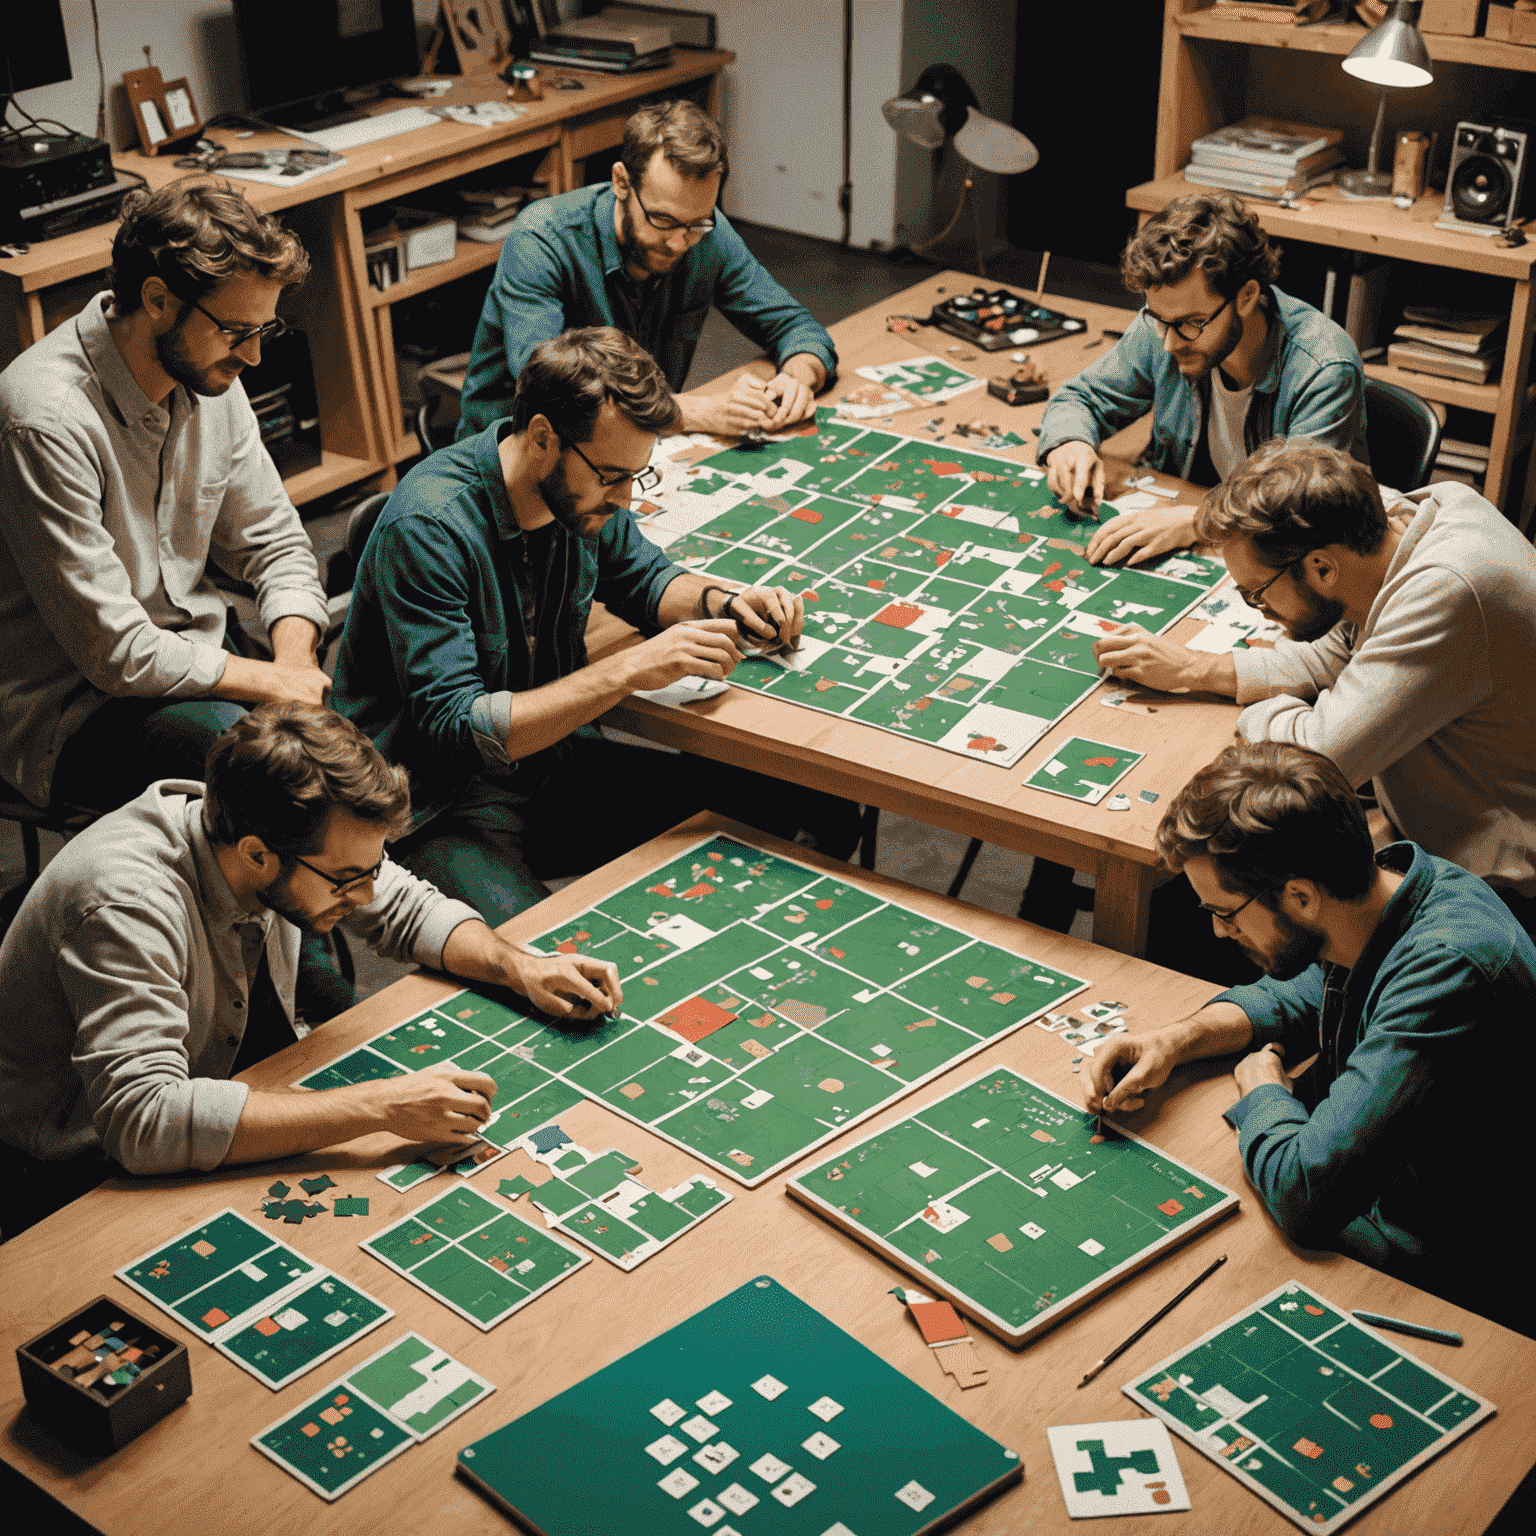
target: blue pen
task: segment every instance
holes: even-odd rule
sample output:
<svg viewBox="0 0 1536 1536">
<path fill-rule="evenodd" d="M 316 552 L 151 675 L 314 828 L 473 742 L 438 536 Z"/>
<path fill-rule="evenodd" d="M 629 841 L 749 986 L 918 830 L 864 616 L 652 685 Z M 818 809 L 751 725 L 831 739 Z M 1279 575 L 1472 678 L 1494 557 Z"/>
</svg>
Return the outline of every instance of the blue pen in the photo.
<svg viewBox="0 0 1536 1536">
<path fill-rule="evenodd" d="M 1365 1323 L 1398 1331 L 1417 1337 L 1458 1346 L 1463 1344 L 1463 1336 L 1454 1331 L 1438 1329 L 1363 1310 L 1353 1310 L 1352 1315 Z"/>
</svg>

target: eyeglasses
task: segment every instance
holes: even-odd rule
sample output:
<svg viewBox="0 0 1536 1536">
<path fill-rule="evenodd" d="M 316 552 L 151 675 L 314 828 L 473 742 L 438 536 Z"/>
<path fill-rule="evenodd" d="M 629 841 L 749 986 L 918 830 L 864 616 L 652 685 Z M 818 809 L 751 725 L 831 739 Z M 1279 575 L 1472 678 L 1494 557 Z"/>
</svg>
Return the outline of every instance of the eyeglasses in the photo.
<svg viewBox="0 0 1536 1536">
<path fill-rule="evenodd" d="M 1186 319 L 1175 322 L 1168 322 L 1153 314 L 1145 305 L 1141 312 L 1151 324 L 1159 337 L 1165 337 L 1170 328 L 1183 340 L 1192 342 L 1198 340 L 1205 329 L 1217 319 L 1232 301 L 1229 297 L 1218 310 L 1204 320 Z"/>
<path fill-rule="evenodd" d="M 1227 927 L 1236 926 L 1236 920 L 1249 904 L 1256 900 L 1259 893 L 1255 893 L 1237 908 L 1229 912 L 1221 912 L 1202 903 L 1200 910 Z"/>
<path fill-rule="evenodd" d="M 262 343 L 285 334 L 289 328 L 288 322 L 281 317 L 257 326 L 232 326 L 218 319 L 195 300 L 184 300 L 209 319 L 219 332 L 229 338 L 232 350 L 240 348 L 254 339 Z"/>
<path fill-rule="evenodd" d="M 384 860 L 381 856 L 379 863 L 363 874 L 355 876 L 349 876 L 339 880 L 331 873 L 318 868 L 297 855 L 293 855 L 294 861 L 319 876 L 329 884 L 333 895 L 340 895 L 373 881 L 381 871 Z"/>
<path fill-rule="evenodd" d="M 676 232 L 680 230 L 692 235 L 702 236 L 713 231 L 716 225 L 716 221 L 713 215 L 692 223 L 685 223 L 665 214 L 652 215 L 645 207 L 635 188 L 631 186 L 630 190 L 646 221 L 654 228 L 662 232 Z"/>
<path fill-rule="evenodd" d="M 1268 580 L 1255 589 L 1250 590 L 1235 586 L 1236 594 L 1250 607 L 1258 607 L 1267 591 L 1283 576 L 1295 569 L 1296 561 L 1279 571 Z"/>
<path fill-rule="evenodd" d="M 633 491 L 639 494 L 648 493 L 661 483 L 661 473 L 649 465 L 638 472 L 620 471 L 606 473 L 598 468 L 574 442 L 556 428 L 556 434 L 592 471 L 604 488 L 611 488 L 627 481 L 632 483 Z"/>
</svg>

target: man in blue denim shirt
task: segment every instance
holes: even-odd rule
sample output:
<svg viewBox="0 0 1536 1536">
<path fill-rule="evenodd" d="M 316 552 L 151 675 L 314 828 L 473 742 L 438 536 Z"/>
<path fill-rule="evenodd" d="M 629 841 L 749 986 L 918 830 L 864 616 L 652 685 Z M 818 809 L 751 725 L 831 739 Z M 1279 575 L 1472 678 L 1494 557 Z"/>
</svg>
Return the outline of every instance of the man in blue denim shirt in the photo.
<svg viewBox="0 0 1536 1536">
<path fill-rule="evenodd" d="M 656 436 L 675 420 L 674 399 L 653 359 L 613 328 L 587 328 L 539 345 L 521 374 L 511 417 L 421 463 L 399 485 L 372 531 L 359 568 L 336 667 L 333 704 L 411 775 L 415 811 L 411 831 L 395 848 L 399 862 L 498 923 L 548 894 L 534 872 L 581 873 L 708 807 L 786 836 L 803 827 L 838 857 L 851 851 L 856 819 L 848 803 L 720 764 L 611 743 L 585 727 L 634 691 L 659 689 L 684 678 L 724 679 L 750 646 L 788 645 L 804 627 L 801 599 L 780 587 L 738 590 L 683 571 L 641 535 L 627 506 L 635 480 L 643 480 Z M 589 664 L 584 635 L 594 599 L 651 639 Z"/>
<path fill-rule="evenodd" d="M 1254 215 L 1233 197 L 1198 194 L 1174 200 L 1131 240 L 1121 258 L 1125 287 L 1145 294 L 1145 306 L 1113 350 L 1058 388 L 1045 410 L 1036 459 L 1048 468 L 1051 491 L 1074 506 L 1101 500 L 1105 478 L 1097 444 L 1152 411 L 1152 437 L 1145 461 L 1152 469 L 1206 486 L 1220 481 L 1270 437 L 1314 437 L 1368 465 L 1362 360 L 1348 334 L 1318 311 L 1274 287 L 1280 261 Z M 1193 542 L 1192 507 L 1127 513 L 1108 520 L 1089 544 L 1086 555 L 1093 562 L 1143 561 Z"/>
<path fill-rule="evenodd" d="M 837 367 L 830 335 L 756 261 L 715 203 L 728 170 L 727 148 L 715 122 L 689 101 L 647 105 L 629 120 L 611 184 L 588 187 L 535 203 L 520 215 L 506 238 L 475 336 L 461 404 L 460 439 L 509 414 L 516 379 L 535 345 L 575 327 L 614 326 L 634 338 L 656 359 L 674 392 L 682 390 L 709 307 L 715 303 L 738 330 L 773 356 L 778 372 L 768 384 L 746 373 L 730 394 L 679 394 L 678 430 L 736 435 L 751 429 L 773 432 L 812 413 L 814 396 Z"/>
<path fill-rule="evenodd" d="M 1510 1263 L 1495 1263 L 1495 1234 L 1508 1227 L 1508 1178 L 1522 1163 L 1524 1136 L 1518 1117 L 1489 1101 L 1488 1073 L 1511 1030 L 1536 1009 L 1536 946 L 1484 882 L 1406 841 L 1375 853 L 1354 790 L 1328 758 L 1293 745 L 1266 742 L 1231 746 L 1187 784 L 1158 829 L 1162 862 L 1186 873 L 1219 932 L 1234 939 L 1267 975 L 1256 984 L 1231 988 L 1181 1023 L 1107 1043 L 1090 1063 L 1089 1110 L 1134 1112 L 1180 1063 L 1257 1047 L 1234 1070 L 1240 1100 L 1228 1111 L 1249 1180 L 1286 1236 L 1301 1247 L 1335 1249 L 1525 1332 L 1531 1325 Z M 1292 1080 L 1281 1060 L 1297 1065 L 1317 1058 Z"/>
</svg>

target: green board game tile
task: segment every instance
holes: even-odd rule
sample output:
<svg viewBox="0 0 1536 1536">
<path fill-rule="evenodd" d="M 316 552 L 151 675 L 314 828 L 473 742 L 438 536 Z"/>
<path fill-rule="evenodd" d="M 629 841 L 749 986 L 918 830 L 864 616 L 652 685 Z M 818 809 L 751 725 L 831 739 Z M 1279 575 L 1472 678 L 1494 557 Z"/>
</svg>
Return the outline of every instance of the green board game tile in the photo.
<svg viewBox="0 0 1536 1536">
<path fill-rule="evenodd" d="M 690 997 L 704 991 L 719 978 L 751 965 L 782 947 L 783 942 L 775 935 L 761 932 L 747 924 L 735 924 L 692 948 L 675 956 L 653 973 L 658 985 L 641 992 L 638 987 L 626 993 L 626 1002 L 632 1003 L 635 1014 L 651 1019 Z"/>
<path fill-rule="evenodd" d="M 686 1043 L 683 1037 L 663 1028 L 644 1025 L 625 1034 L 603 1051 L 585 1061 L 572 1064 L 565 1070 L 569 1081 L 594 1093 L 603 1093 L 616 1086 L 627 1082 Z"/>
<path fill-rule="evenodd" d="M 412 1274 L 416 1282 L 480 1324 L 489 1326 L 505 1315 L 527 1296 L 529 1289 L 511 1274 L 501 1272 L 475 1259 L 456 1246 L 450 1246 Z"/>
<path fill-rule="evenodd" d="M 832 714 L 842 713 L 865 698 L 865 686 L 858 673 L 868 658 L 840 649 L 831 649 L 816 659 L 805 661 L 802 671 L 790 672 L 777 669 L 778 677 L 768 676 L 761 684 L 761 690 L 775 697 L 786 698 Z M 748 677 L 764 677 L 764 673 L 750 673 Z"/>
<path fill-rule="evenodd" d="M 966 719 L 968 707 L 914 688 L 902 690 L 892 682 L 864 699 L 847 712 L 848 717 L 904 732 L 920 740 L 935 744 Z"/>
<path fill-rule="evenodd" d="M 787 560 L 784 554 L 754 545 L 729 548 L 697 569 L 705 570 L 711 577 L 722 578 L 729 582 L 740 582 L 750 585 L 773 585 L 776 580 L 774 573 Z"/>
<path fill-rule="evenodd" d="M 745 543 L 753 534 L 781 518 L 788 503 L 777 497 L 766 498 L 745 488 L 742 497 L 735 505 L 716 514 L 692 531 L 733 544 Z M 764 467 L 765 462 L 760 456 L 756 468 Z"/>
<path fill-rule="evenodd" d="M 370 1212 L 369 1198 L 365 1197 L 351 1197 L 337 1196 L 332 1204 L 333 1215 L 338 1217 L 367 1216 Z"/>
<path fill-rule="evenodd" d="M 1027 714 L 1040 715 L 1053 720 L 1097 685 L 1097 678 L 1040 660 L 1031 655 L 1019 659 L 1004 677 L 993 682 L 985 696 L 985 702 Z"/>
<path fill-rule="evenodd" d="M 1174 552 L 1138 568 L 1152 574 L 1189 582 L 1208 590 L 1218 585 L 1228 574 L 1224 565 L 1215 557 L 1199 555 L 1190 550 Z"/>
<path fill-rule="evenodd" d="M 647 1233 L 593 1204 L 586 1204 L 561 1220 L 561 1229 L 614 1258 L 627 1258 L 648 1241 Z"/>
<path fill-rule="evenodd" d="M 817 880 L 754 918 L 754 924 L 791 942 L 809 932 L 825 934 L 840 928 L 882 904 L 881 899 L 858 887 L 830 876 Z M 741 973 L 735 973 L 728 983 L 737 986 L 751 986 L 752 982 L 768 980 L 767 976 L 753 977 L 751 983 L 735 979 Z"/>
<path fill-rule="evenodd" d="M 1342 1314 L 1315 1296 L 1299 1289 L 1293 1294 L 1287 1294 L 1268 1303 L 1263 1310 L 1277 1323 L 1309 1340 L 1334 1329 L 1344 1320 Z"/>
<path fill-rule="evenodd" d="M 977 595 L 966 610 L 959 613 L 946 630 L 946 638 L 969 641 L 993 651 L 1018 656 L 1060 619 L 1061 615 L 1053 603 L 1029 594 L 1012 594 L 995 591 Z"/>
<path fill-rule="evenodd" d="M 447 1236 L 424 1225 L 414 1217 L 406 1219 L 366 1240 L 364 1246 L 403 1270 L 413 1269 L 447 1244 Z"/>
<path fill-rule="evenodd" d="M 859 555 L 838 567 L 835 573 L 837 580 L 847 586 L 864 589 L 884 597 L 887 602 L 893 599 L 911 597 L 918 593 L 928 579 L 923 572 L 904 569 L 869 556 Z"/>
<path fill-rule="evenodd" d="M 891 1064 L 881 1069 L 898 1083 L 914 1082 L 945 1066 L 976 1046 L 978 1037 L 893 994 L 882 992 L 863 1004 L 848 1009 L 818 1026 L 818 1033 L 875 1066 L 884 1061 Z"/>
<path fill-rule="evenodd" d="M 625 1179 L 627 1168 L 634 1165 L 636 1158 L 620 1152 L 610 1152 L 601 1155 L 582 1166 L 568 1171 L 561 1170 L 562 1175 L 576 1188 L 593 1199 L 607 1193 Z"/>
<path fill-rule="evenodd" d="M 175 1303 L 171 1310 L 191 1327 L 206 1335 L 291 1285 L 297 1278 L 316 1271 L 316 1266 L 283 1247 L 250 1259 Z"/>
<path fill-rule="evenodd" d="M 1078 987 L 1076 979 L 992 945 L 976 941 L 894 986 L 897 994 L 913 1004 L 970 1031 L 982 1039 L 991 1039 L 1040 1011 L 1057 1005 Z"/>
<path fill-rule="evenodd" d="M 594 959 L 613 963 L 618 970 L 621 982 L 627 987 L 631 978 L 676 951 L 677 945 L 661 938 L 636 933 L 624 932 L 596 946 L 590 953 Z M 667 915 L 658 911 L 658 918 Z"/>
<path fill-rule="evenodd" d="M 1137 570 L 1117 570 L 1109 581 L 1078 605 L 1078 612 L 1103 616 L 1119 622 L 1137 622 L 1156 633 L 1165 628 L 1185 610 L 1201 600 L 1203 592 L 1196 587 L 1145 574 Z"/>
<path fill-rule="evenodd" d="M 829 958 L 813 955 L 802 949 L 786 948 L 757 962 L 754 966 L 732 974 L 731 984 L 743 991 L 751 991 L 752 1000 L 766 1005 L 803 1027 L 818 1028 L 822 1018 L 852 1007 L 855 993 L 867 989 L 867 984 Z M 765 970 L 770 974 L 764 979 L 751 974 L 756 970 Z"/>
<path fill-rule="evenodd" d="M 712 1187 L 701 1179 L 695 1179 L 690 1186 L 675 1202 L 675 1206 L 692 1218 L 701 1218 L 725 1202 L 727 1198 L 723 1190 Z M 636 1221 L 650 1230 L 651 1222 L 637 1215 Z M 652 1207 L 658 1203 L 667 1204 L 653 1196 L 646 1204 Z"/>
<path fill-rule="evenodd" d="M 280 1388 L 392 1316 L 389 1309 L 332 1274 L 286 1298 L 270 1319 L 262 1318 L 225 1339 L 219 1348 L 242 1362 L 270 1386 Z"/>
<path fill-rule="evenodd" d="M 804 559 L 824 540 L 865 509 L 859 504 L 830 497 L 820 496 L 803 499 L 803 504 L 780 514 L 750 535 L 747 540 L 750 545 L 771 550 L 787 558 Z"/>
<path fill-rule="evenodd" d="M 317 1091 L 368 1081 L 380 1080 L 402 1075 L 405 1069 L 366 1047 L 362 1047 L 299 1080 L 295 1086 Z"/>
<path fill-rule="evenodd" d="M 487 1066 L 506 1053 L 501 1044 L 494 1041 L 482 1041 L 455 1055 L 454 1062 L 456 1067 L 468 1070 L 487 1071 Z"/>
<path fill-rule="evenodd" d="M 890 599 L 886 593 L 861 584 L 851 584 L 829 576 L 821 576 L 812 589 L 801 591 L 808 622 L 822 614 L 837 616 L 839 623 L 856 622 L 867 619 L 887 605 Z"/>
<path fill-rule="evenodd" d="M 974 941 L 961 932 L 892 904 L 870 913 L 810 950 L 879 985 L 888 985 L 947 954 Z"/>
<path fill-rule="evenodd" d="M 482 1379 L 471 1377 L 432 1401 L 407 1414 L 403 1408 L 408 1399 L 420 1399 L 423 1383 L 433 1379 L 432 1373 L 456 1364 L 418 1335 L 410 1333 L 347 1375 L 345 1385 L 365 1394 L 420 1437 L 426 1436 L 492 1390 Z"/>
<path fill-rule="evenodd" d="M 601 1016 L 591 1021 L 551 1021 L 541 1025 L 518 1041 L 516 1051 L 522 1059 L 543 1072 L 559 1073 L 597 1052 L 606 1050 L 632 1032 L 643 1027 L 634 1015 L 621 1010 L 615 1014 Z"/>
<path fill-rule="evenodd" d="M 453 1187 L 430 1202 L 416 1213 L 417 1219 L 430 1230 L 450 1239 L 455 1239 L 501 1214 L 501 1208 L 468 1186 Z"/>
<path fill-rule="evenodd" d="M 435 1011 L 458 1027 L 488 1038 L 502 1038 L 510 1030 L 526 1022 L 526 1014 L 519 1009 L 465 991 L 436 1005 Z M 522 1007 L 532 1007 L 523 1000 Z"/>
<path fill-rule="evenodd" d="M 1427 1416 L 1431 1421 L 1447 1429 L 1454 1427 L 1477 1411 L 1482 1405 L 1475 1399 L 1460 1391 L 1453 1391 L 1447 1399 L 1429 1412 Z"/>
<path fill-rule="evenodd" d="M 1024 781 L 1027 786 L 1097 804 L 1145 755 L 1128 748 L 1077 737 L 1054 746 L 1048 759 L 1033 770 Z"/>
<path fill-rule="evenodd" d="M 373 1049 L 413 1071 L 452 1060 L 459 1052 L 480 1041 L 482 1037 L 447 1018 L 431 1012 L 401 1025 L 370 1042 Z"/>
<path fill-rule="evenodd" d="M 696 1212 L 691 1211 L 680 1202 L 671 1202 L 654 1193 L 636 1202 L 629 1218 L 630 1222 L 647 1236 L 659 1242 L 663 1242 L 693 1224 L 696 1216 L 701 1216 L 712 1207 L 708 1205 Z M 685 1201 L 694 1189 L 705 1189 L 702 1185 L 697 1184 L 681 1198 Z M 704 1190 L 715 1197 L 714 1203 L 718 1204 L 721 1198 L 716 1192 Z"/>
<path fill-rule="evenodd" d="M 857 515 L 840 524 L 814 547 L 814 563 L 830 574 L 836 574 L 840 568 L 854 560 L 870 558 L 896 536 L 917 525 L 923 514 L 913 511 L 865 506 Z"/>
<path fill-rule="evenodd" d="M 493 1101 L 493 1111 L 502 1109 L 548 1081 L 548 1073 L 523 1057 L 520 1046 L 516 1051 L 510 1050 L 489 1060 L 480 1069 L 493 1079 L 497 1090 Z"/>
<path fill-rule="evenodd" d="M 575 1188 L 563 1178 L 558 1176 L 539 1185 L 531 1197 L 558 1219 L 588 1203 L 591 1197 L 583 1191 Z"/>
<path fill-rule="evenodd" d="M 124 1270 L 125 1277 L 159 1304 L 166 1305 L 198 1289 L 238 1265 L 274 1249 L 273 1238 L 261 1228 L 229 1209 L 210 1221 L 193 1229 Z M 275 1249 L 286 1258 L 299 1257 L 280 1243 Z"/>
<path fill-rule="evenodd" d="M 551 1078 L 521 1098 L 503 1105 L 493 1127 L 486 1127 L 481 1131 L 482 1138 L 498 1146 L 508 1146 L 537 1127 L 582 1102 L 582 1093 L 558 1079 Z"/>
<path fill-rule="evenodd" d="M 339 1381 L 257 1436 L 254 1443 L 287 1470 L 295 1473 L 323 1498 L 333 1499 L 348 1490 L 369 1473 L 416 1443 L 406 1428 L 348 1389 L 348 1383 Z"/>
<path fill-rule="evenodd" d="M 530 945 L 543 953 L 589 953 L 594 946 L 625 931 L 621 925 L 594 908 L 541 934 Z"/>
<path fill-rule="evenodd" d="M 1100 668 L 1092 648 L 1096 642 L 1093 636 L 1059 627 L 1048 632 L 1029 647 L 1026 654 L 1034 660 L 1069 669 L 1097 680 Z"/>
<path fill-rule="evenodd" d="M 1318 1348 L 1356 1373 L 1369 1378 L 1399 1358 L 1395 1350 L 1363 1329 L 1349 1328 L 1338 1330 L 1318 1342 Z M 1295 1343 L 1280 1327 L 1263 1330 L 1268 1336 L 1284 1340 L 1287 1349 L 1293 1348 Z M 1442 1387 L 1435 1401 L 1446 1392 Z"/>
</svg>

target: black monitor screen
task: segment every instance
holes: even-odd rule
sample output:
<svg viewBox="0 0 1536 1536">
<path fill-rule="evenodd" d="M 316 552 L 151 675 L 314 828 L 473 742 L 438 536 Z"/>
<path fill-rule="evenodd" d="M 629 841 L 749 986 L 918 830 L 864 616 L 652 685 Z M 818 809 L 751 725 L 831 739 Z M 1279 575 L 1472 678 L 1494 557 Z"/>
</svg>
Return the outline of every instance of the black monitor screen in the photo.
<svg viewBox="0 0 1536 1536">
<path fill-rule="evenodd" d="M 248 106 L 256 112 L 319 100 L 339 92 L 418 73 L 419 61 L 413 0 L 233 0 Z"/>
<path fill-rule="evenodd" d="M 60 0 L 34 0 L 27 5 L 28 21 L 24 27 L 17 19 L 0 27 L 0 96 L 71 80 L 72 72 L 62 15 Z"/>
</svg>

